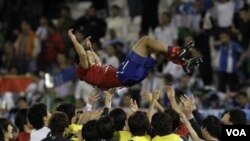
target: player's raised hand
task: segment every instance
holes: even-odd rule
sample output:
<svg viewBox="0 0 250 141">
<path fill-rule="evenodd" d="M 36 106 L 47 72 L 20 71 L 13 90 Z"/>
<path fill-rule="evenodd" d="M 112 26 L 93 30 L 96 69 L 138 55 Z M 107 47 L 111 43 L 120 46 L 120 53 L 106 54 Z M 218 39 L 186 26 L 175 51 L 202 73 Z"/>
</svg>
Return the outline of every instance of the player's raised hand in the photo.
<svg viewBox="0 0 250 141">
<path fill-rule="evenodd" d="M 113 95 L 110 91 L 112 90 L 107 90 L 109 91 L 104 91 L 105 97 L 105 107 L 107 107 L 111 108 L 111 106 Z"/>
<path fill-rule="evenodd" d="M 73 29 L 69 29 L 68 31 L 68 35 L 70 39 L 76 39 L 76 37 L 73 33 Z"/>
<path fill-rule="evenodd" d="M 88 99 L 88 104 L 92 105 L 96 104 L 96 103 L 100 98 L 99 94 L 98 96 L 98 92 L 95 88 L 91 93 Z"/>
<path fill-rule="evenodd" d="M 138 106 L 136 100 L 130 99 L 130 109 L 133 113 L 134 112 L 138 111 Z"/>
<path fill-rule="evenodd" d="M 91 36 L 87 36 L 89 37 L 85 38 L 85 44 L 87 47 L 92 49 L 92 45 L 90 40 L 91 40 L 92 37 Z"/>
<path fill-rule="evenodd" d="M 152 100 L 156 100 L 157 101 L 159 99 L 161 91 L 159 90 L 155 90 L 152 96 Z"/>
<path fill-rule="evenodd" d="M 166 86 L 165 89 L 165 91 L 169 99 L 174 99 L 175 97 L 175 93 L 174 89 L 170 86 Z"/>
</svg>

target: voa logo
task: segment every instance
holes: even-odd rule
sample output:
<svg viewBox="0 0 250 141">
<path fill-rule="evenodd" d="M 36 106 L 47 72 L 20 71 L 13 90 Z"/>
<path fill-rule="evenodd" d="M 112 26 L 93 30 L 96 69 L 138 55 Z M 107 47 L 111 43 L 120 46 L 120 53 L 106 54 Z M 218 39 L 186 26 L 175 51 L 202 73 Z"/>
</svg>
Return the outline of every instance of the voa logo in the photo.
<svg viewBox="0 0 250 141">
<path fill-rule="evenodd" d="M 244 129 L 226 129 L 227 135 L 229 136 L 233 135 L 234 136 L 246 136 L 246 133 Z"/>
</svg>

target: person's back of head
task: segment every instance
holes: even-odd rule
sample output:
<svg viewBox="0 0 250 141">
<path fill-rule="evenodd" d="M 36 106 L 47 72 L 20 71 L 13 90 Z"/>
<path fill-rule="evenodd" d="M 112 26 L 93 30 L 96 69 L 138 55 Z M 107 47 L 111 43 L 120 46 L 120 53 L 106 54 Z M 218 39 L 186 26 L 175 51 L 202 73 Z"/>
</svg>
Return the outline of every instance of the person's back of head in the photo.
<svg viewBox="0 0 250 141">
<path fill-rule="evenodd" d="M 19 132 L 25 132 L 25 125 L 26 127 L 28 123 L 27 118 L 27 113 L 28 109 L 26 108 L 24 109 L 22 109 L 19 111 L 18 112 L 16 115 L 15 120 L 15 124 L 19 130 Z"/>
<path fill-rule="evenodd" d="M 216 117 L 211 115 L 209 116 L 208 116 L 204 119 L 203 119 L 201 127 L 202 127 L 202 133 L 203 137 L 207 140 L 211 140 L 209 139 L 207 138 L 212 136 L 214 138 L 218 138 L 216 139 L 220 138 L 221 134 L 222 127 L 221 127 L 222 125 L 220 119 L 219 119 Z"/>
<path fill-rule="evenodd" d="M 68 118 L 66 114 L 62 112 L 56 112 L 54 113 L 53 113 L 49 121 L 49 127 L 51 130 L 52 137 L 53 136 L 62 136 L 65 130 L 68 126 Z"/>
<path fill-rule="evenodd" d="M 130 116 L 128 120 L 128 124 L 130 131 L 133 134 L 131 135 L 137 136 L 141 136 L 145 135 L 150 125 L 148 118 L 145 112 L 138 111 L 136 112 Z"/>
<path fill-rule="evenodd" d="M 170 116 L 170 115 L 167 114 L 162 112 L 157 112 L 159 113 L 156 113 L 153 115 L 151 124 L 152 124 L 154 130 L 156 131 L 157 135 L 162 136 L 166 135 L 171 134 L 173 130 L 172 129 L 172 120 Z"/>
<path fill-rule="evenodd" d="M 174 131 L 179 127 L 181 123 L 180 119 L 180 115 L 173 109 L 172 108 L 168 108 L 167 110 L 166 108 L 164 112 L 170 116 L 172 121 L 172 131 Z"/>
<path fill-rule="evenodd" d="M 230 125 L 243 125 L 247 124 L 246 113 L 242 110 L 238 108 L 233 108 L 228 110 L 227 110 L 223 113 L 222 120 L 223 124 Z"/>
<path fill-rule="evenodd" d="M 38 103 L 31 105 L 32 106 L 28 109 L 27 116 L 29 122 L 32 126 L 33 128 L 37 130 L 43 128 L 45 126 L 45 122 L 47 119 L 47 106 L 45 104 L 41 103 Z"/>
<path fill-rule="evenodd" d="M 113 138 L 113 135 L 115 131 L 114 123 L 111 117 L 109 116 L 105 116 L 101 117 L 97 122 L 96 125 L 98 136 L 98 137 L 102 139 L 109 140 Z"/>
<path fill-rule="evenodd" d="M 74 104 L 68 103 L 63 103 L 59 105 L 56 109 L 56 111 L 59 111 L 65 113 L 67 116 L 70 124 L 72 119 L 75 115 L 75 110 L 76 108 Z"/>
<path fill-rule="evenodd" d="M 83 124 L 82 131 L 82 136 L 85 141 L 98 141 L 98 136 L 96 126 L 97 120 L 90 120 L 92 121 L 88 121 L 84 126 Z"/>
<path fill-rule="evenodd" d="M 124 110 L 120 108 L 115 108 L 117 109 L 113 109 L 109 114 L 112 118 L 114 122 L 115 130 L 118 131 L 124 130 L 123 129 L 124 127 L 126 122 L 127 116 Z"/>
<path fill-rule="evenodd" d="M 243 125 L 247 124 L 246 113 L 242 110 L 238 108 L 234 108 L 230 110 L 229 113 L 229 117 L 230 115 L 229 121 L 233 123 L 233 125 Z"/>
</svg>

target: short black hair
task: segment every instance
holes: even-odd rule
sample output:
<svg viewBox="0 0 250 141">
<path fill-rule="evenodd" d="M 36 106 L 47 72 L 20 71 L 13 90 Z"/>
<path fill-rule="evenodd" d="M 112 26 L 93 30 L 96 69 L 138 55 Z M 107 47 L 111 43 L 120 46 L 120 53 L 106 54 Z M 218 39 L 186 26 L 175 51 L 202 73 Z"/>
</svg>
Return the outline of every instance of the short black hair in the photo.
<svg viewBox="0 0 250 141">
<path fill-rule="evenodd" d="M 28 123 L 27 118 L 27 113 L 28 109 L 26 108 L 24 109 L 22 109 L 17 112 L 15 119 L 15 124 L 19 130 L 19 132 L 25 132 L 24 129 L 24 125 L 25 125 Z"/>
<path fill-rule="evenodd" d="M 68 125 L 68 118 L 66 114 L 62 112 L 57 112 L 53 113 L 49 121 L 49 125 L 48 126 L 51 130 L 51 134 L 54 135 L 62 135 L 65 130 L 66 127 L 67 129 Z"/>
<path fill-rule="evenodd" d="M 28 120 L 34 129 L 38 129 L 37 130 L 42 128 L 44 126 L 44 122 L 43 118 L 47 116 L 47 106 L 43 103 L 36 103 L 32 105 L 31 106 L 28 110 L 27 115 Z"/>
<path fill-rule="evenodd" d="M 238 108 L 234 108 L 230 109 L 227 113 L 229 113 L 230 116 L 229 121 L 233 123 L 233 125 L 245 125 L 247 124 L 246 113 L 242 110 Z"/>
<path fill-rule="evenodd" d="M 111 117 L 109 116 L 105 116 L 101 117 L 97 122 L 96 125 L 98 136 L 102 139 L 112 139 L 113 137 L 113 135 L 115 131 L 114 123 Z"/>
<path fill-rule="evenodd" d="M 11 125 L 12 127 L 12 125 L 9 120 L 8 120 L 5 118 L 0 118 L 0 140 L 3 141 L 5 140 L 4 133 L 4 132 L 8 130 L 8 126 Z"/>
<path fill-rule="evenodd" d="M 172 131 L 175 131 L 180 125 L 181 124 L 179 112 L 178 114 L 174 109 L 170 108 L 167 108 L 167 110 L 166 108 L 164 112 L 170 116 L 172 120 Z"/>
<path fill-rule="evenodd" d="M 76 108 L 74 104 L 68 103 L 63 103 L 59 105 L 56 109 L 56 111 L 64 112 L 68 117 L 69 123 L 70 123 L 72 119 L 75 115 L 75 112 Z"/>
<path fill-rule="evenodd" d="M 96 141 L 98 140 L 98 136 L 96 126 L 97 120 L 92 120 L 88 121 L 84 126 L 83 124 L 82 131 L 82 137 L 85 139 L 83 140 L 90 141 Z"/>
<path fill-rule="evenodd" d="M 123 128 L 124 128 L 127 117 L 127 116 L 124 110 L 120 108 L 115 108 L 117 109 L 113 109 L 109 114 L 112 118 L 114 122 L 115 126 L 115 130 L 118 131 L 123 130 Z"/>
<path fill-rule="evenodd" d="M 213 137 L 218 138 L 220 138 L 221 134 L 222 127 L 221 127 L 222 125 L 221 120 L 216 117 L 212 115 L 209 116 L 208 116 L 204 119 L 203 119 L 202 123 L 202 127 L 207 129 L 208 133 Z"/>
<path fill-rule="evenodd" d="M 136 112 L 129 117 L 128 121 L 128 125 L 131 132 L 134 136 L 140 136 L 145 135 L 146 132 L 149 128 L 150 124 L 147 116 L 145 112 L 138 111 Z"/>
<path fill-rule="evenodd" d="M 170 134 L 173 130 L 171 129 L 173 129 L 172 125 L 172 121 L 171 116 L 163 112 L 158 112 L 154 114 L 152 118 L 152 122 L 151 123 L 154 130 L 156 131 L 157 135 L 162 136 Z"/>
</svg>

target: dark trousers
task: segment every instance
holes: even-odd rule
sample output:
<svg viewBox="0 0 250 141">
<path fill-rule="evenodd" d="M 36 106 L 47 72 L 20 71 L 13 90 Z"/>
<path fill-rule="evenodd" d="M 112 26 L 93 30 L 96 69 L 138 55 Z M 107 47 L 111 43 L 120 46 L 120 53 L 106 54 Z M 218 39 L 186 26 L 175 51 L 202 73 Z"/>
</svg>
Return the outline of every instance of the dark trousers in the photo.
<svg viewBox="0 0 250 141">
<path fill-rule="evenodd" d="M 237 91 L 239 84 L 238 75 L 235 73 L 231 73 L 219 72 L 218 75 L 219 82 L 218 89 L 222 92 L 226 92 L 227 85 L 228 86 L 229 86 L 230 91 L 235 92 Z"/>
</svg>

